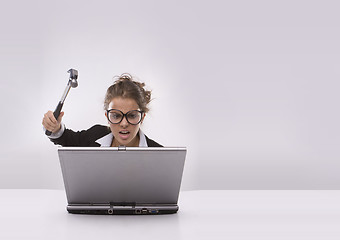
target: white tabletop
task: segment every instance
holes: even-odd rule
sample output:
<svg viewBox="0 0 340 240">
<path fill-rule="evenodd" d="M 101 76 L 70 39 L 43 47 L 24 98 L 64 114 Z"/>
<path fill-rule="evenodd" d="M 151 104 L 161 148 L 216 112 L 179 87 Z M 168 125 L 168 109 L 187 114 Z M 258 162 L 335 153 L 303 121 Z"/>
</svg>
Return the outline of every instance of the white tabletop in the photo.
<svg viewBox="0 0 340 240">
<path fill-rule="evenodd" d="M 67 213 L 65 192 L 60 190 L 0 190 L 0 202 L 2 207 L 0 217 L 1 228 L 0 239 L 83 239 L 173 239 L 229 239 L 233 240 L 244 239 L 274 240 L 279 239 L 340 240 L 340 191 L 240 191 L 187 191 L 181 192 L 179 202 L 180 210 L 177 214 L 144 216 L 140 215 L 130 216 L 107 215 L 103 216 L 93 215 L 76 215 Z"/>
</svg>

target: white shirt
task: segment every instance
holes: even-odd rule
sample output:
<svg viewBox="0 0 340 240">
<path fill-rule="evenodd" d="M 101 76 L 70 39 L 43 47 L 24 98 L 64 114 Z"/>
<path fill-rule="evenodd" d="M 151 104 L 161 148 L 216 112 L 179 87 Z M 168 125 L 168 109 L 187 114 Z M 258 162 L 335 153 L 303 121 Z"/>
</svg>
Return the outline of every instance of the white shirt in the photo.
<svg viewBox="0 0 340 240">
<path fill-rule="evenodd" d="M 113 135 L 112 132 L 95 141 L 97 143 L 101 145 L 101 147 L 110 147 L 113 139 Z M 144 134 L 140 128 L 139 130 L 139 136 L 140 140 L 139 141 L 139 147 L 148 147 L 146 140 L 146 138 Z"/>
</svg>

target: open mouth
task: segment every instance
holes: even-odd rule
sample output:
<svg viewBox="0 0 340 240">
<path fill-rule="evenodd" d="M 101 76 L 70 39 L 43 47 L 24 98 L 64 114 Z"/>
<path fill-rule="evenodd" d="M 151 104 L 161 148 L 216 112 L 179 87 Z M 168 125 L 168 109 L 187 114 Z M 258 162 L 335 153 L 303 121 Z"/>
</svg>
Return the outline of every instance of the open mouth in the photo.
<svg viewBox="0 0 340 240">
<path fill-rule="evenodd" d="M 118 133 L 122 134 L 129 134 L 130 132 L 126 130 L 123 130 Z"/>
<path fill-rule="evenodd" d="M 125 140 L 126 139 L 129 137 L 130 133 L 130 132 L 126 130 L 121 130 L 123 131 L 119 131 L 119 134 L 121 138 Z"/>
</svg>

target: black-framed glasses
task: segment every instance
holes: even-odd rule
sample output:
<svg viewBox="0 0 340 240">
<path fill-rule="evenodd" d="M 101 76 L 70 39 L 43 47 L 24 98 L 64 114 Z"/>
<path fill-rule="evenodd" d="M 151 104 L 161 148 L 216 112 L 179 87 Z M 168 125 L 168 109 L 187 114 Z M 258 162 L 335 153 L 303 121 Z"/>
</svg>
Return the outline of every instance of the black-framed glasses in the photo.
<svg viewBox="0 0 340 240">
<path fill-rule="evenodd" d="M 123 119 L 125 117 L 128 123 L 132 125 L 136 125 L 140 123 L 142 119 L 143 113 L 142 111 L 136 110 L 131 110 L 124 114 L 122 111 L 115 109 L 111 109 L 107 110 L 107 118 L 110 123 L 115 124 L 119 124 Z"/>
</svg>

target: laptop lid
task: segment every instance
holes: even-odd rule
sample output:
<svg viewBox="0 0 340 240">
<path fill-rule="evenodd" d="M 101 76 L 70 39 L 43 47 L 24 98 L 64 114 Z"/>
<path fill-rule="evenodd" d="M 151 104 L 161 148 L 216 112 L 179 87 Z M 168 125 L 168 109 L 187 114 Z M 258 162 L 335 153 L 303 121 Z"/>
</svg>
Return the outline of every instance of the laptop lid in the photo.
<svg viewBox="0 0 340 240">
<path fill-rule="evenodd" d="M 58 151 L 68 203 L 70 205 L 75 204 L 88 205 L 120 203 L 151 204 L 177 204 L 186 153 L 186 147 L 143 148 L 139 147 L 112 147 L 108 148 L 88 147 L 60 147 Z"/>
</svg>

